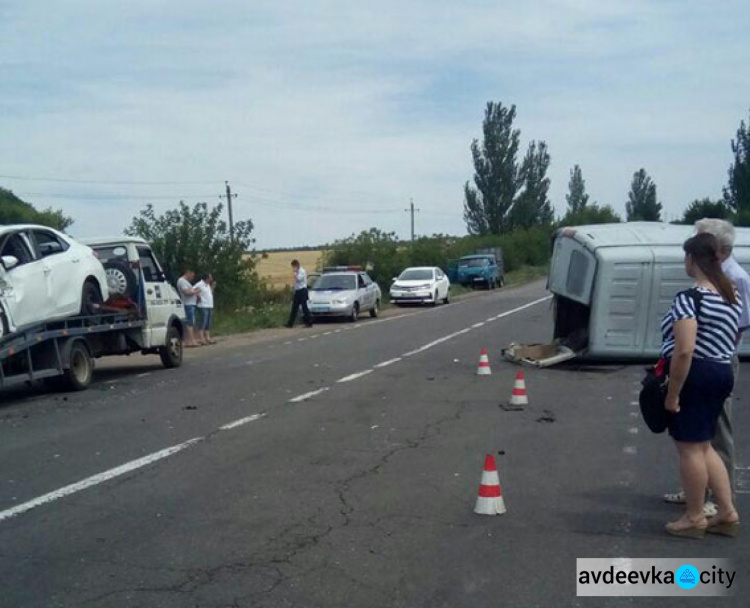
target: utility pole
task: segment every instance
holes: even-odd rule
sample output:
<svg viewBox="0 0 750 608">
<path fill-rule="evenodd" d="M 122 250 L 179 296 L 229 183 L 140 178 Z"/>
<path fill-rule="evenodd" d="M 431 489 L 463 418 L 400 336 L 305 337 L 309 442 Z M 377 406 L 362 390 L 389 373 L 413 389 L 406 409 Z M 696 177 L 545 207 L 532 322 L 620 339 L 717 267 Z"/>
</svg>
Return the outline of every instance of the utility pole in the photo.
<svg viewBox="0 0 750 608">
<path fill-rule="evenodd" d="M 230 237 L 231 241 L 234 241 L 234 229 L 232 207 L 232 197 L 238 197 L 236 193 L 232 194 L 228 181 L 225 181 L 226 189 L 226 195 L 228 210 L 229 221 Z M 219 198 L 225 198 L 221 194 Z"/>
<path fill-rule="evenodd" d="M 414 215 L 415 211 L 419 212 L 420 210 L 414 207 L 413 199 L 410 198 L 410 208 L 405 210 L 406 212 L 410 212 L 411 218 L 411 240 L 413 244 L 415 237 L 415 232 Z"/>
</svg>

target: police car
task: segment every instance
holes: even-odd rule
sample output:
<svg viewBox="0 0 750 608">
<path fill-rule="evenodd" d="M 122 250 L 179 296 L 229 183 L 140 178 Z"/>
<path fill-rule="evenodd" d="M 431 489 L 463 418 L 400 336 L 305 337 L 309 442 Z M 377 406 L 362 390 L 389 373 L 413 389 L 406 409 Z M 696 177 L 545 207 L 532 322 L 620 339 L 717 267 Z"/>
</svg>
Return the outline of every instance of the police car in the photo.
<svg viewBox="0 0 750 608">
<path fill-rule="evenodd" d="M 336 266 L 324 268 L 309 290 L 309 310 L 315 317 L 345 317 L 354 323 L 361 314 L 368 310 L 371 317 L 378 317 L 382 296 L 380 288 L 360 266 Z"/>
</svg>

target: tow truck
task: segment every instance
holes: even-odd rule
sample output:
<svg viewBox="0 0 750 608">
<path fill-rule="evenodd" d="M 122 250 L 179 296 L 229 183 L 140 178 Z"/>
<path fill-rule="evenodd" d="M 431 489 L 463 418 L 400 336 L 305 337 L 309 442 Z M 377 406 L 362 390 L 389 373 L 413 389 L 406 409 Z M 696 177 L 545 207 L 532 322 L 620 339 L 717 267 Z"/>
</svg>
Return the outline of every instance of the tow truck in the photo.
<svg viewBox="0 0 750 608">
<path fill-rule="evenodd" d="M 99 305 L 94 314 L 40 323 L 0 337 L 0 390 L 15 385 L 42 380 L 52 389 L 73 390 L 85 390 L 93 379 L 94 359 L 106 356 L 123 355 L 139 352 L 145 355 L 157 353 L 166 369 L 181 366 L 183 353 L 184 315 L 182 303 L 176 290 L 167 280 L 147 243 L 141 239 L 115 237 L 100 240 L 99 246 L 122 254 L 119 260 L 104 264 L 110 286 L 116 286 L 117 281 L 125 272 L 130 293 L 118 293 L 110 300 Z"/>
</svg>

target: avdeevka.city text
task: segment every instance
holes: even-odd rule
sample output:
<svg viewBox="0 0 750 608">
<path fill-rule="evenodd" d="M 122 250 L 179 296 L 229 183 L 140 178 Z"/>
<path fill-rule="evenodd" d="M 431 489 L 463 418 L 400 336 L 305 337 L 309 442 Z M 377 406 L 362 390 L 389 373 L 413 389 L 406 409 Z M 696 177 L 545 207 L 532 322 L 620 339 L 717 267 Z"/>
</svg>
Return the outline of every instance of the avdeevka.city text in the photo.
<svg viewBox="0 0 750 608">
<path fill-rule="evenodd" d="M 613 564 L 608 570 L 594 571 L 583 571 L 579 573 L 579 584 L 584 585 L 600 584 L 615 585 L 656 584 L 675 585 L 675 572 L 659 570 L 653 565 L 650 571 L 634 570 L 628 571 L 616 570 Z M 722 584 L 729 590 L 733 583 L 736 573 L 713 566 L 711 571 L 701 571 L 699 579 L 702 584 Z"/>
</svg>

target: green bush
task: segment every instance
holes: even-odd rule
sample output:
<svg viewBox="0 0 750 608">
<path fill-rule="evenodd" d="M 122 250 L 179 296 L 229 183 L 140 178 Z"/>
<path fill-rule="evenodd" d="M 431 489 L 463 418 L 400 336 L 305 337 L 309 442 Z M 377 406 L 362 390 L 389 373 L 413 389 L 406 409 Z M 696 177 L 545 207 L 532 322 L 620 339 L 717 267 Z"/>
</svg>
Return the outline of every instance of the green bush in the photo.
<svg viewBox="0 0 750 608">
<path fill-rule="evenodd" d="M 547 226 L 519 230 L 501 235 L 455 237 L 444 235 L 417 238 L 413 243 L 399 242 L 394 233 L 384 233 L 374 228 L 329 245 L 325 265 L 360 265 L 368 269 L 373 279 L 385 290 L 389 288 L 392 277 L 396 276 L 405 268 L 411 266 L 438 266 L 446 270 L 450 261 L 475 253 L 479 248 L 502 247 L 506 272 L 511 272 L 525 266 L 542 266 L 549 262 L 552 250 L 551 239 L 553 228 Z"/>
</svg>

